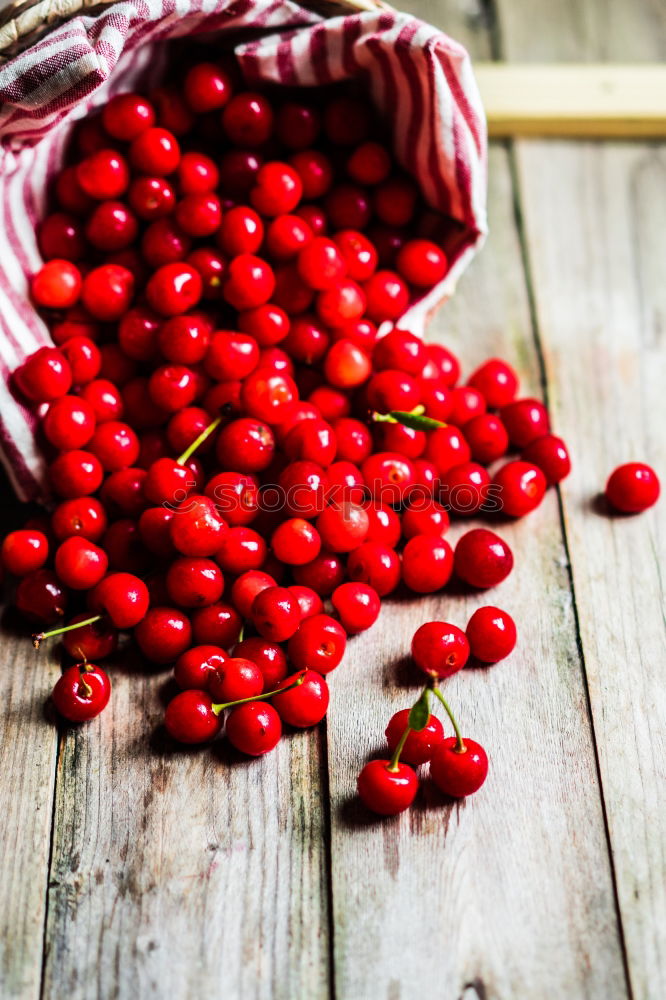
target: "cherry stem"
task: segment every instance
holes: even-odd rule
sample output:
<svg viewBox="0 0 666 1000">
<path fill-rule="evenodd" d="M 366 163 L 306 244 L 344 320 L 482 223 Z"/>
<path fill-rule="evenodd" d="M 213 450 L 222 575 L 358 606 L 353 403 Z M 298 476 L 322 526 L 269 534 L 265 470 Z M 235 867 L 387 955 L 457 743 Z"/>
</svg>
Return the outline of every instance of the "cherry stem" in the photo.
<svg viewBox="0 0 666 1000">
<path fill-rule="evenodd" d="M 432 690 L 444 707 L 454 728 L 457 740 L 455 752 L 460 753 L 465 753 L 467 749 L 465 744 L 459 727 L 455 717 L 449 705 L 440 690 L 436 685 L 433 685 Z"/>
<path fill-rule="evenodd" d="M 183 465 L 192 455 L 208 438 L 217 428 L 222 421 L 222 417 L 218 415 L 185 450 L 176 460 L 177 463 Z"/>
<path fill-rule="evenodd" d="M 87 619 L 43 633 L 33 634 L 32 639 L 34 647 L 38 650 L 41 642 L 46 639 L 86 626 L 101 620 L 102 615 L 97 615 Z"/>
<path fill-rule="evenodd" d="M 79 691 L 83 697 L 88 698 L 92 697 L 92 689 L 85 678 L 85 674 L 88 670 L 87 661 L 85 661 L 79 665 L 79 673 L 80 677 L 79 684 Z"/>
<path fill-rule="evenodd" d="M 211 708 L 216 715 L 220 715 L 225 710 L 243 704 L 256 701 L 268 699 L 276 695 L 290 690 L 301 685 L 304 681 L 306 672 L 304 669 L 300 674 L 295 681 L 286 687 L 276 689 L 272 691 L 259 695 L 248 697 L 225 703 L 214 703 Z"/>
<path fill-rule="evenodd" d="M 390 761 L 387 767 L 387 770 L 394 773 L 398 771 L 399 760 L 406 741 L 412 728 L 408 725 L 405 729 L 394 751 Z"/>
<path fill-rule="evenodd" d="M 381 423 L 400 424 L 418 430 L 432 430 L 442 428 L 448 426 L 443 422 L 425 415 L 425 408 L 421 403 L 411 411 L 394 410 L 384 414 L 377 412 L 372 412 L 372 420 Z"/>
</svg>

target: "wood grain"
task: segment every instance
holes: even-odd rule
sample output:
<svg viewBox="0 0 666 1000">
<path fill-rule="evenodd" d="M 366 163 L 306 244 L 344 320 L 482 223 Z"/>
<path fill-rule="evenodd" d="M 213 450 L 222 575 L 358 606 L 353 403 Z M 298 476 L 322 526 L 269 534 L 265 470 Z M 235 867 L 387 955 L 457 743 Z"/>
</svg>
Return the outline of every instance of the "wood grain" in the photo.
<svg viewBox="0 0 666 1000">
<path fill-rule="evenodd" d="M 662 567 L 666 564 L 666 512 L 663 503 L 639 518 L 610 517 L 597 496 L 615 465 L 635 459 L 651 462 L 663 478 L 666 471 L 666 293 L 663 280 L 664 236 L 666 229 L 666 150 L 652 145 L 615 145 L 518 143 L 517 166 L 536 310 L 555 422 L 572 446 L 576 471 L 562 491 L 580 626 L 633 995 L 640 999 L 666 996 L 666 767 L 666 693 L 662 677 L 666 654 Z M 564 2 L 557 7 L 564 24 L 585 17 L 585 30 L 574 33 L 541 31 L 534 40 L 525 23 L 527 4 L 501 1 L 502 33 L 508 58 L 662 60 L 666 51 L 666 22 L 649 0 L 626 4 Z M 552 6 L 540 1 L 528 7 L 533 23 L 552 16 Z"/>
<path fill-rule="evenodd" d="M 591 997 L 618 1000 L 627 994 L 622 954 L 581 662 L 578 655 L 570 587 L 556 497 L 553 493 L 530 521 L 499 527 L 517 554 L 517 570 L 498 588 L 486 594 L 440 594 L 423 601 L 392 602 L 383 612 L 381 629 L 354 640 L 348 664 L 332 681 L 334 696 L 328 729 L 331 790 L 335 973 L 340 998 L 383 997 L 411 1000 L 431 991 L 439 998 Z M 367 759 L 384 751 L 383 731 L 392 713 L 413 701 L 418 683 L 404 661 L 415 627 L 433 617 L 464 625 L 475 607 L 495 602 L 516 615 L 521 645 L 509 660 L 492 668 L 467 670 L 445 684 L 466 733 L 485 743 L 491 756 L 491 776 L 482 791 L 462 804 L 451 804 L 426 785 L 412 813 L 392 821 L 374 822 L 353 799 L 356 774 Z M 491 152 L 489 201 L 491 237 L 484 251 L 461 282 L 455 298 L 439 313 L 429 333 L 459 352 L 468 371 L 488 356 L 500 354 L 517 362 L 526 390 L 539 392 L 539 367 L 531 335 L 529 310 L 513 208 L 514 193 L 507 150 L 498 146 Z M 412 9 L 429 19 L 434 15 L 458 38 L 463 27 L 424 5 Z M 468 33 L 473 53 L 487 54 Z"/>
<path fill-rule="evenodd" d="M 281 998 L 327 996 L 328 954 L 324 813 L 320 791 L 318 735 L 313 733 L 286 739 L 273 754 L 262 760 L 244 760 L 220 746 L 189 751 L 170 746 L 159 726 L 163 710 L 158 693 L 161 681 L 130 670 L 116 675 L 112 707 L 90 726 L 69 734 L 65 741 L 58 774 L 44 982 L 44 997 L 206 997 Z"/>
<path fill-rule="evenodd" d="M 4 1000 L 32 1000 L 39 995 L 41 971 L 55 768 L 58 739 L 52 718 L 45 719 L 45 704 L 59 673 L 58 661 L 46 651 L 39 657 L 26 638 L 12 638 L 6 629 L 2 645 L 2 711 L 0 715 L 0 758 L 2 765 L 0 780 L 0 932 L 0 994 Z"/>
</svg>

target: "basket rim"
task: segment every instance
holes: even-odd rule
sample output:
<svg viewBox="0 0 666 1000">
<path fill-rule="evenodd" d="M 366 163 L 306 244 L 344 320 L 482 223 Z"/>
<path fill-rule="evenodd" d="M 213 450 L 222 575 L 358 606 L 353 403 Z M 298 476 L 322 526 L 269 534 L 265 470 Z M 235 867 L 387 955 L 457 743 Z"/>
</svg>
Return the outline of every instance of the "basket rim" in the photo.
<svg viewBox="0 0 666 1000">
<path fill-rule="evenodd" d="M 65 22 L 83 12 L 95 13 L 119 0 L 13 0 L 0 14 L 0 59 L 9 57 L 1 55 L 14 45 L 21 47 L 17 51 L 24 47 L 21 43 L 29 43 L 31 36 Z M 347 12 L 359 12 L 380 9 L 392 9 L 382 0 L 295 0 L 302 6 L 325 16 L 333 16 Z"/>
</svg>

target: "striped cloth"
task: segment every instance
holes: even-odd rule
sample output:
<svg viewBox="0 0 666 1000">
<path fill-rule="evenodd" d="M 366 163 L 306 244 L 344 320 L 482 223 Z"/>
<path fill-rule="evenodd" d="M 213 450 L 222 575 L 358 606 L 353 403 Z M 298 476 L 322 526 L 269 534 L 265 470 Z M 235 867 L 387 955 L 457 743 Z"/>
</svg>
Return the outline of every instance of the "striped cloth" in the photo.
<svg viewBox="0 0 666 1000">
<path fill-rule="evenodd" d="M 27 280 L 42 265 L 34 232 L 45 211 L 48 182 L 58 168 L 72 124 L 118 91 L 152 85 L 164 70 L 165 48 L 158 43 L 178 37 L 261 28 L 262 35 L 235 47 L 248 83 L 274 82 L 308 87 L 358 77 L 393 127 L 396 156 L 418 181 L 429 205 L 460 222 L 454 242 L 446 247 L 452 264 L 449 274 L 438 287 L 411 305 L 399 326 L 421 332 L 430 309 L 453 292 L 454 284 L 485 235 L 486 132 L 482 108 L 466 50 L 443 33 L 413 17 L 391 10 L 370 11 L 326 19 L 288 0 L 129 0 L 112 4 L 94 16 L 83 15 L 65 22 L 0 69 L 0 434 L 0 455 L 18 495 L 24 499 L 46 496 L 44 463 L 34 436 L 36 416 L 10 393 L 9 376 L 25 357 L 51 341 L 45 325 L 30 306 Z"/>
</svg>

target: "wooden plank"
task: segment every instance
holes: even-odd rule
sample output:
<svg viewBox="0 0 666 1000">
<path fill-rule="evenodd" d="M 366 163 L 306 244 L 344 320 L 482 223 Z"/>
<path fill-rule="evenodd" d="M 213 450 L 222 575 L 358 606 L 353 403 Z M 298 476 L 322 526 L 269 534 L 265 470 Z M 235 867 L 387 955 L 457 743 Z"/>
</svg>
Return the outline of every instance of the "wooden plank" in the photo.
<svg viewBox="0 0 666 1000">
<path fill-rule="evenodd" d="M 285 739 L 274 753 L 262 760 L 247 761 L 219 746 L 186 750 L 171 748 L 160 729 L 162 679 L 138 674 L 133 666 L 115 671 L 112 704 L 93 724 L 67 734 L 58 772 L 54 844 L 49 899 L 44 997 L 193 997 L 219 996 L 287 1000 L 296 996 L 328 997 L 328 947 L 324 813 L 320 792 L 318 734 L 312 733 Z"/>
<path fill-rule="evenodd" d="M 596 738 L 633 994 L 637 998 L 666 996 L 666 775 L 664 769 L 666 706 L 663 676 L 665 652 L 662 567 L 666 561 L 666 511 L 663 502 L 643 517 L 608 518 L 595 498 L 615 465 L 635 458 L 653 463 L 662 475 L 666 469 L 666 373 L 664 259 L 666 248 L 666 151 L 663 146 L 518 143 L 517 162 L 527 246 L 534 282 L 534 297 L 556 424 L 571 444 L 576 467 L 562 494 Z M 647 60 L 663 58 L 666 34 L 662 12 L 647 0 L 624 4 L 566 2 L 558 6 L 565 19 L 585 18 L 585 30 L 556 38 L 547 29 L 533 36 L 523 21 L 529 11 L 530 22 L 541 24 L 553 7 L 542 2 L 526 4 L 501 2 L 506 57 Z"/>
<path fill-rule="evenodd" d="M 0 994 L 4 1000 L 30 1000 L 39 996 L 55 768 L 57 748 L 57 732 L 50 717 L 45 717 L 47 699 L 59 673 L 58 661 L 46 651 L 39 657 L 25 637 L 16 638 L 9 635 L 6 626 L 2 647 L 3 708 L 0 714 L 0 841 L 2 848 L 0 855 Z"/>
<path fill-rule="evenodd" d="M 474 70 L 486 113 L 490 137 L 543 136 L 609 138 L 666 137 L 666 66 L 658 65 L 511 64 L 477 63 Z"/>
<path fill-rule="evenodd" d="M 332 680 L 333 700 L 328 729 L 331 792 L 335 981 L 340 998 L 383 997 L 411 1000 L 431 991 L 444 1000 L 541 996 L 554 1000 L 580 996 L 618 1000 L 627 994 L 604 824 L 556 496 L 553 492 L 529 521 L 499 528 L 515 549 L 517 569 L 500 587 L 486 594 L 443 594 L 423 600 L 393 601 L 383 612 L 379 628 L 352 641 L 350 659 Z M 521 639 L 513 657 L 494 668 L 467 670 L 446 683 L 446 693 L 457 708 L 466 733 L 484 742 L 491 756 L 491 773 L 484 789 L 464 803 L 451 805 L 426 785 L 414 809 L 394 821 L 376 821 L 363 811 L 354 796 L 356 776 L 366 759 L 384 752 L 383 731 L 393 711 L 408 705 L 418 689 L 405 661 L 414 629 L 428 619 L 441 618 L 464 625 L 475 607 L 495 602 L 515 615 Z M 499 145 L 492 150 L 490 164 L 490 241 L 461 283 L 455 297 L 438 315 L 429 334 L 460 352 L 468 371 L 486 357 L 498 353 L 518 363 L 525 390 L 538 393 L 539 377 L 513 210 L 513 189 L 507 151 Z M 483 57 L 488 55 L 482 39 L 455 18 L 455 10 L 412 5 L 414 11 L 439 22 Z M 453 539 L 466 527 L 458 525 L 451 533 Z"/>
</svg>

